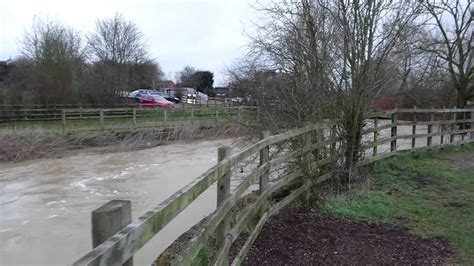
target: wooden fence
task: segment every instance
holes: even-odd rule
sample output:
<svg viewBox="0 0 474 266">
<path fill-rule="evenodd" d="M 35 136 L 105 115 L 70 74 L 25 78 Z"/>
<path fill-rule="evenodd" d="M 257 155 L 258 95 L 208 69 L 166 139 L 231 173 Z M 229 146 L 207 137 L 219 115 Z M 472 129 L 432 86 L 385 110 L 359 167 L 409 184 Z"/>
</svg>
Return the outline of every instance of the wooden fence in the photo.
<svg viewBox="0 0 474 266">
<path fill-rule="evenodd" d="M 85 112 L 95 110 L 129 110 L 133 109 L 142 110 L 160 109 L 157 107 L 153 107 L 141 105 L 137 103 L 116 103 L 114 104 L 65 104 L 43 105 L 0 105 L 0 123 L 9 122 L 32 121 L 53 121 L 62 119 L 62 113 L 65 111 L 71 113 L 78 112 Z M 215 98 L 209 97 L 207 101 L 200 100 L 189 103 L 185 100 L 181 103 L 177 104 L 174 110 L 200 109 L 200 108 L 205 107 L 217 109 L 221 109 L 223 107 L 231 107 L 248 106 L 241 103 L 235 103 L 228 99 L 220 98 Z"/>
<path fill-rule="evenodd" d="M 222 105 L 208 107 L 191 104 L 185 104 L 172 108 L 138 108 L 135 106 L 123 108 L 102 108 L 98 109 L 92 108 L 43 109 L 31 109 L 27 110 L 21 109 L 5 116 L 3 121 L 0 120 L 0 126 L 7 127 L 11 127 L 15 128 L 22 127 L 37 126 L 64 132 L 82 130 L 126 129 L 135 128 L 165 126 L 176 124 L 199 121 L 221 121 L 224 119 L 230 119 L 239 121 L 257 108 L 250 106 L 240 106 L 230 107 Z"/>
<path fill-rule="evenodd" d="M 95 248 L 77 261 L 73 265 L 109 265 L 132 264 L 133 254 L 138 250 L 213 184 L 217 182 L 217 209 L 199 224 L 198 228 L 191 237 L 169 263 L 173 265 L 189 265 L 195 263 L 202 249 L 212 242 L 215 251 L 211 255 L 210 261 L 215 265 L 240 265 L 267 220 L 279 210 L 321 183 L 331 179 L 333 169 L 343 162 L 342 152 L 344 145 L 344 140 L 337 137 L 338 125 L 327 123 L 323 125 L 314 125 L 270 136 L 268 132 L 263 132 L 261 140 L 236 154 L 231 155 L 229 146 L 218 148 L 218 163 L 153 209 L 133 222 L 117 223 L 112 231 L 107 217 L 104 222 L 92 225 L 95 228 L 109 228 L 107 232 L 102 232 L 101 243 L 94 242 Z M 429 149 L 474 142 L 474 109 L 430 110 L 402 109 L 384 113 L 380 117 L 390 117 L 389 121 L 378 118 L 366 120 L 369 126 L 364 129 L 364 145 L 365 157 L 357 164 L 362 165 L 393 155 L 399 150 Z M 260 158 L 232 191 L 231 187 L 232 175 L 245 161 L 254 158 Z M 237 254 L 229 258 L 229 249 L 245 228 L 251 228 L 244 244 L 238 248 Z M 122 205 L 130 207 L 128 203 L 118 204 L 112 201 L 95 211 L 100 213 L 109 210 L 105 217 L 117 214 Z M 240 199 L 249 195 L 255 196 L 249 205 L 238 207 Z M 403 113 L 412 116 L 411 121 L 399 121 L 398 116 Z M 430 121 L 420 121 L 415 118 L 423 114 L 429 114 Z M 280 171 L 282 165 L 289 165 L 290 171 Z M 404 140 L 409 140 L 409 146 L 398 145 Z M 119 215 L 117 221 L 130 220 Z M 269 176 L 279 171 L 277 178 Z M 409 134 L 400 134 L 407 131 L 405 127 L 409 127 Z M 257 190 L 252 192 L 251 188 L 256 186 Z M 281 153 L 274 150 L 285 151 Z"/>
</svg>

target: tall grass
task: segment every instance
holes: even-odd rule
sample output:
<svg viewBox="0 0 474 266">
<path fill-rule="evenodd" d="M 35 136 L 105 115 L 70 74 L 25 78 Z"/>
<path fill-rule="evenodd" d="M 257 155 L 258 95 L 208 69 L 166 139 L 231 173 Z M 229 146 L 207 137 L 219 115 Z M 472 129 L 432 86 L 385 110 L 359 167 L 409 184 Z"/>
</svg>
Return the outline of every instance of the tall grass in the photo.
<svg viewBox="0 0 474 266">
<path fill-rule="evenodd" d="M 226 137 L 238 137 L 246 134 L 247 130 L 237 125 L 227 124 L 199 125 L 201 124 L 185 124 L 162 128 L 151 128 L 122 131 L 117 131 L 109 130 L 102 132 L 93 131 L 87 132 L 77 132 L 65 134 L 50 131 L 36 127 L 19 129 L 6 129 L 0 130 L 0 162 L 16 161 L 20 161 L 32 159 L 61 156 L 72 150 L 95 147 L 101 147 L 108 146 L 110 151 L 125 151 L 150 147 L 176 141 L 194 140 L 203 139 L 212 139 Z"/>
</svg>

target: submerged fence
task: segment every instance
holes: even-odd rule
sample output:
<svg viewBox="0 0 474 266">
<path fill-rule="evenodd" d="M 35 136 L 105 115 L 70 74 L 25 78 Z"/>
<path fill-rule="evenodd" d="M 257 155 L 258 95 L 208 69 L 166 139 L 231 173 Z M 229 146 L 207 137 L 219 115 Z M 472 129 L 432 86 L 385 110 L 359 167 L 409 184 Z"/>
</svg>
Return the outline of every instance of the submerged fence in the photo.
<svg viewBox="0 0 474 266">
<path fill-rule="evenodd" d="M 203 174 L 135 221 L 131 222 L 129 202 L 112 201 L 93 212 L 94 249 L 74 263 L 74 265 L 103 265 L 132 264 L 133 254 L 159 232 L 200 195 L 217 182 L 217 208 L 199 224 L 191 237 L 183 243 L 177 253 L 166 261 L 158 261 L 157 264 L 188 265 L 196 262 L 202 249 L 211 246 L 213 251 L 207 257 L 213 265 L 240 265 L 266 222 L 271 216 L 300 196 L 305 195 L 319 184 L 332 178 L 332 171 L 345 160 L 342 155 L 344 140 L 337 137 L 338 124 L 315 125 L 270 136 L 268 132 L 262 133 L 262 139 L 249 147 L 231 156 L 229 147 L 218 148 L 218 163 Z M 365 156 L 357 165 L 361 165 L 393 155 L 399 150 L 430 149 L 474 142 L 474 109 L 400 109 L 388 112 L 372 119 L 368 119 L 364 132 L 362 152 Z M 231 257 L 229 251 L 234 243 L 240 237 L 246 237 L 244 244 L 235 247 Z M 235 171 L 245 173 L 238 180 L 234 179 Z M 248 171 L 237 171 L 245 164 Z M 238 181 L 233 188 L 231 181 Z M 390 116 L 389 120 L 379 118 Z M 242 204 L 242 198 L 247 203 Z"/>
</svg>

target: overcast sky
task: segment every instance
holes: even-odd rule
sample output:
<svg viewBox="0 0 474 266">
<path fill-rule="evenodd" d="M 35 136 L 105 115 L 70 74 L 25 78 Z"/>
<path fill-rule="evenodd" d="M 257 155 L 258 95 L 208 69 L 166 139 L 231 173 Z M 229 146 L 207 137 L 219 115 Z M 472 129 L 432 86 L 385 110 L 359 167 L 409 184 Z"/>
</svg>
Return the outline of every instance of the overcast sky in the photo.
<svg viewBox="0 0 474 266">
<path fill-rule="evenodd" d="M 125 19 L 134 21 L 143 33 L 147 42 L 150 54 L 159 62 L 165 74 L 170 75 L 174 80 L 174 72 L 181 70 L 185 65 L 190 65 L 200 69 L 213 71 L 215 75 L 216 85 L 223 85 L 225 78 L 225 67 L 230 65 L 245 54 L 247 40 L 243 33 L 244 26 L 248 24 L 255 12 L 250 6 L 250 0 L 141 0 L 134 1 L 130 0 L 76 0 L 72 1 L 62 0 L 0 0 L 0 60 L 12 59 L 20 54 L 20 45 L 19 41 L 27 30 L 31 28 L 34 17 L 56 21 L 72 27 L 84 34 L 94 31 L 96 19 L 113 17 L 117 12 L 122 13 Z"/>
</svg>

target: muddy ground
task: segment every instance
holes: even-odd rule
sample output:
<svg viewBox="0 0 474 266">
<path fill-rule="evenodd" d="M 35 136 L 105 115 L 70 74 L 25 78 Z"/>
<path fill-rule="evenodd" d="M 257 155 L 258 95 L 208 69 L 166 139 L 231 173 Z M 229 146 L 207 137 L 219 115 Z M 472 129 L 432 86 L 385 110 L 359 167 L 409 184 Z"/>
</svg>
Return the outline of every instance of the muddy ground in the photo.
<svg viewBox="0 0 474 266">
<path fill-rule="evenodd" d="M 327 214 L 316 214 L 305 208 L 292 208 L 284 210 L 279 214 L 273 217 L 265 226 L 249 252 L 243 265 L 342 265 L 381 265 L 385 264 L 412 265 L 439 265 L 447 261 L 454 253 L 453 249 L 446 241 L 439 239 L 424 239 L 409 233 L 403 225 L 380 224 L 363 221 L 332 216 Z M 240 242 L 244 243 L 245 239 L 239 239 Z M 238 247 L 243 243 L 235 243 Z"/>
</svg>

